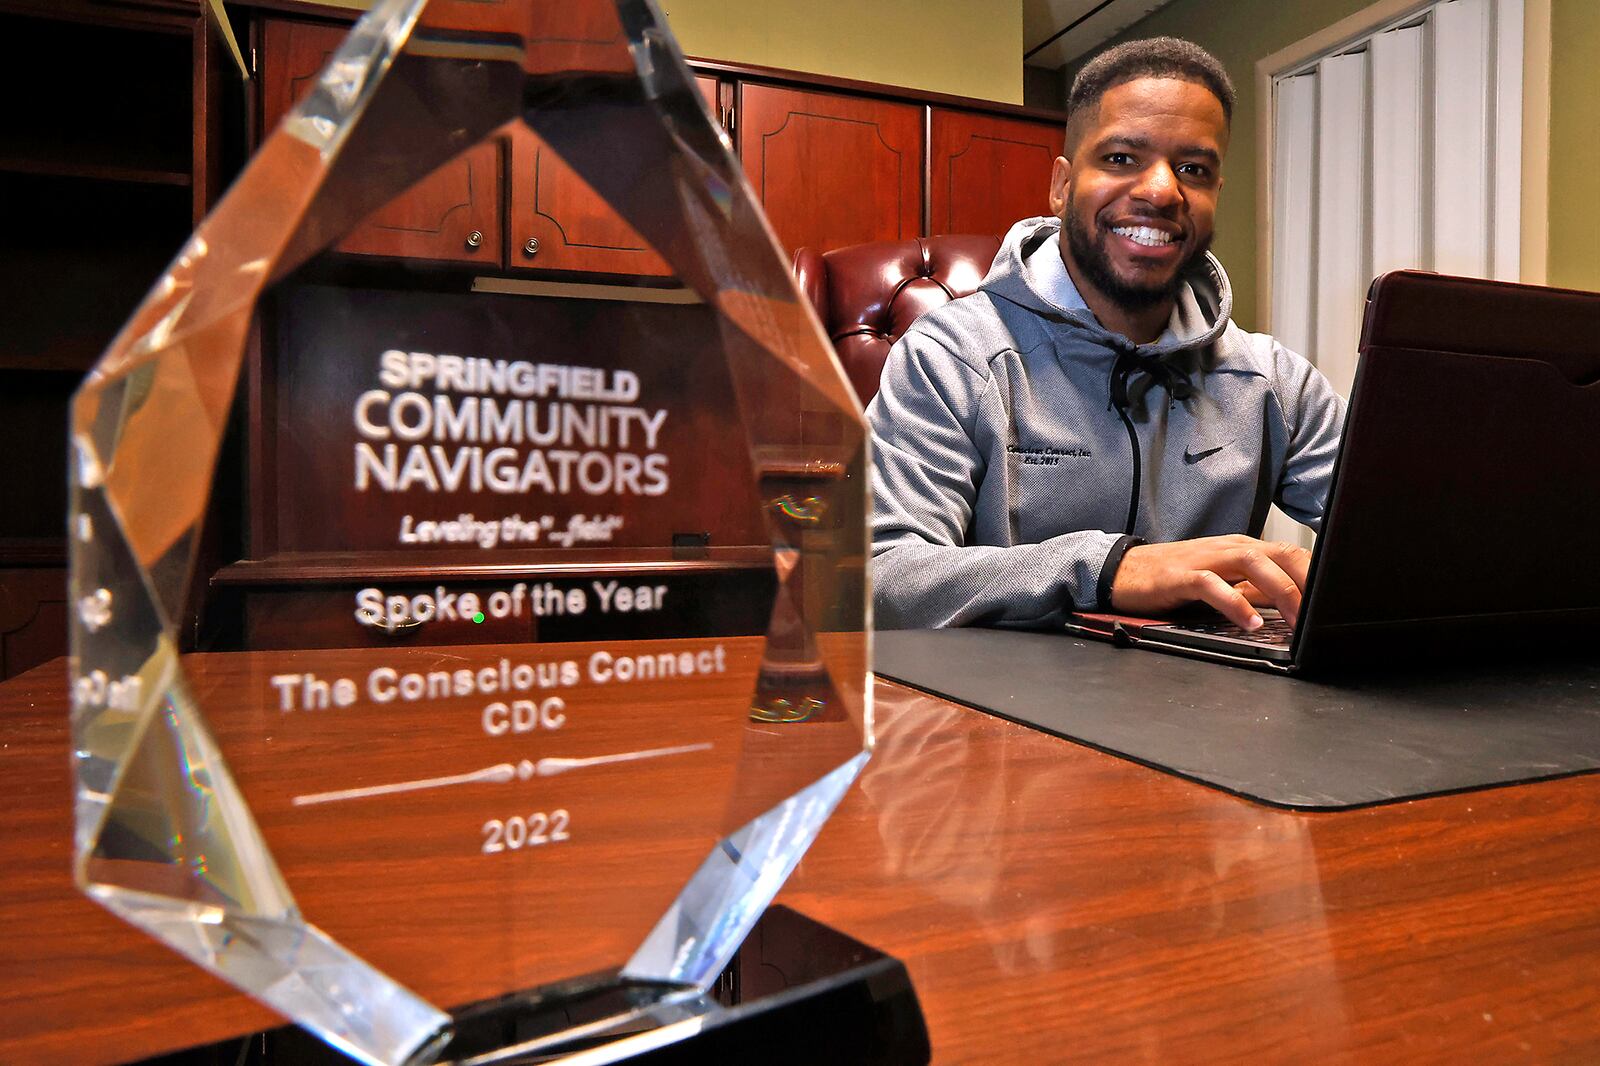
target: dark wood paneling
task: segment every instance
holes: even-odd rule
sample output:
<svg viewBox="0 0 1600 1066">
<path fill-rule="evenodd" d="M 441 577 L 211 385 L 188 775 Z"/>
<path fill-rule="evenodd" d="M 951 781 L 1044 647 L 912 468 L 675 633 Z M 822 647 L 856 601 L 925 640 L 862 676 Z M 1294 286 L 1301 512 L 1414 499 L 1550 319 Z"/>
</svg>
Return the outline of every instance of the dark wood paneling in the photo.
<svg viewBox="0 0 1600 1066">
<path fill-rule="evenodd" d="M 67 413 L 71 393 L 160 274 L 214 194 L 219 177 L 214 95 L 218 88 L 209 31 L 195 2 L 120 5 L 68 0 L 8 0 L 0 6 L 0 95 L 13 103 L 0 109 L 0 347 L 0 606 L 0 677 L 66 650 L 65 557 Z"/>
<path fill-rule="evenodd" d="M 510 212 L 507 265 L 511 267 L 655 277 L 669 276 L 671 272 L 663 258 L 533 131 L 524 126 L 513 127 L 510 150 Z M 718 86 L 715 77 L 696 77 L 696 82 L 713 115 L 717 115 Z"/>
<path fill-rule="evenodd" d="M 933 234 L 1003 234 L 1019 219 L 1048 214 L 1048 185 L 1053 161 L 1062 151 L 1063 126 L 1054 123 L 1017 120 L 937 108 L 932 111 L 930 157 L 930 217 Z"/>
<path fill-rule="evenodd" d="M 198 225 L 220 194 L 222 186 L 222 79 L 226 70 L 236 74 L 237 70 L 219 32 L 204 18 L 195 21 L 191 36 L 193 58 L 192 203 L 193 221 Z"/>
<path fill-rule="evenodd" d="M 695 74 L 694 78 L 697 87 L 711 111 L 712 115 L 721 121 L 721 113 L 719 109 L 719 81 L 717 77 L 711 75 Z"/>
<path fill-rule="evenodd" d="M 921 233 L 922 112 L 915 106 L 878 100 L 749 84 L 740 87 L 738 138 L 742 162 L 781 243 L 791 252 L 800 247 L 829 249 L 871 241 L 908 239 Z"/>
<path fill-rule="evenodd" d="M 127 3 L 109 3 L 104 0 L 3 0 L 4 9 L 21 14 L 35 14 L 54 20 L 99 26 L 114 25 L 131 28 L 160 28 L 187 35 L 203 5 L 202 0 L 137 0 Z"/>
<path fill-rule="evenodd" d="M 635 229 L 623 219 L 533 131 L 519 124 L 513 128 L 510 140 L 510 212 L 507 265 L 511 267 L 655 277 L 670 276 L 670 268 Z M 696 82 L 713 115 L 717 115 L 717 79 L 697 76 Z"/>
<path fill-rule="evenodd" d="M 502 147 L 498 139 L 478 144 L 378 210 L 338 245 L 340 251 L 375 255 L 468 262 L 491 268 L 499 264 L 503 255 L 499 211 Z"/>
<path fill-rule="evenodd" d="M 791 250 L 803 244 L 824 249 L 933 232 L 1003 232 L 1015 219 L 1044 212 L 1044 188 L 1063 116 L 1049 111 L 709 59 L 694 59 L 695 77 L 718 119 L 733 125 L 738 151 L 781 242 Z M 657 277 L 670 273 L 663 259 L 533 132 L 518 127 L 505 149 L 508 217 L 493 237 L 506 268 Z M 369 236 L 370 224 L 338 247 L 343 251 L 486 262 L 494 257 L 463 256 L 442 237 L 429 245 L 440 209 L 461 202 L 462 178 L 451 184 L 442 181 L 429 206 L 411 202 L 421 188 L 404 197 L 384 239 Z M 263 50 L 264 113 L 275 116 L 271 84 L 284 44 L 269 35 Z M 268 20 L 267 25 L 298 26 L 297 34 L 337 40 L 340 26 Z M 296 78 L 312 77 L 332 45 L 326 43 L 301 62 Z M 1041 144 L 1046 146 L 1038 193 L 1031 191 Z M 923 127 L 930 108 L 934 112 L 932 146 Z M 293 10 L 295 5 L 268 2 L 256 6 Z M 723 100 L 718 104 L 718 78 L 723 79 Z"/>
<path fill-rule="evenodd" d="M 6 204 L 0 250 L 0 372 L 23 368 L 39 371 L 84 370 L 91 367 L 182 245 L 193 215 L 189 188 L 154 183 L 92 180 L 83 177 L 0 173 L 0 203 Z M 0 405 L 5 405 L 7 386 L 0 385 Z"/>
<path fill-rule="evenodd" d="M 631 226 L 626 223 L 534 131 L 518 124 L 510 135 L 509 266 L 543 269 L 665 277 L 671 273 L 666 263 Z"/>
<path fill-rule="evenodd" d="M 87 25 L 88 7 L 68 2 L 39 19 L 0 9 L 0 96 L 18 103 L 0 110 L 0 313 L 0 408 L 32 386 L 5 373 L 10 370 L 81 370 L 90 366 L 181 244 L 193 219 L 191 151 L 204 155 L 204 130 L 190 123 L 194 91 L 203 87 L 191 73 L 197 19 L 105 10 L 104 25 Z M 15 493 L 7 480 L 35 476 L 26 467 L 57 467 L 64 422 L 30 444 L 6 450 L 7 468 L 0 492 L 11 511 L 31 509 L 34 502 Z M 62 56 L 72 55 L 77 75 L 64 79 L 58 76 Z"/>
<path fill-rule="evenodd" d="M 51 539 L 64 546 L 67 497 L 67 432 L 70 397 L 78 382 L 78 375 L 66 373 L 0 372 L 0 457 L 4 457 L 0 485 L 0 566 L 16 562 L 7 547 L 23 541 L 34 551 L 39 541 Z"/>
<path fill-rule="evenodd" d="M 0 9 L 0 92 L 14 104 L 0 110 L 0 168 L 31 163 L 82 173 L 138 174 L 144 180 L 186 184 L 191 180 L 192 33 L 197 19 L 126 22 L 108 10 L 105 25 L 83 25 L 51 18 L 33 18 Z M 77 75 L 69 79 L 58 76 L 63 56 L 70 55 Z"/>
<path fill-rule="evenodd" d="M 499 266 L 502 256 L 500 215 L 501 149 L 496 141 L 479 144 L 443 166 L 379 210 L 337 244 L 339 252 L 469 263 L 490 267 Z M 270 132 L 294 103 L 302 97 L 346 33 L 341 26 L 276 20 L 265 23 L 261 79 L 262 133 Z"/>
<path fill-rule="evenodd" d="M 0 569 L 0 681 L 67 653 L 66 569 L 57 567 Z"/>
</svg>

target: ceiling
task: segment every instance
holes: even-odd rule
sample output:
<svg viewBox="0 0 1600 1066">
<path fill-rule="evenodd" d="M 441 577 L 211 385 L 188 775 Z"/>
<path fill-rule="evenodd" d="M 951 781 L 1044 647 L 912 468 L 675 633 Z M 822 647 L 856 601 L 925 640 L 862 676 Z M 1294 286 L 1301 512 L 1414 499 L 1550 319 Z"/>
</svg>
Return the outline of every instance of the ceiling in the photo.
<svg viewBox="0 0 1600 1066">
<path fill-rule="evenodd" d="M 1023 0 L 1024 53 L 1026 65 L 1054 69 L 1072 61 L 1151 12 L 1165 5 L 1171 0 Z"/>
</svg>

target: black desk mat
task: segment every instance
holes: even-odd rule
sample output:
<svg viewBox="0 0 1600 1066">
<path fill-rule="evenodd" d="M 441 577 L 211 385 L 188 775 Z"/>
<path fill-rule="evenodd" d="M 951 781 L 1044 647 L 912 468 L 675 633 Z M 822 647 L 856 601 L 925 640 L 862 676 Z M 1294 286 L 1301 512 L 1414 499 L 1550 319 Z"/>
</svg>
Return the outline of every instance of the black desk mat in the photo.
<svg viewBox="0 0 1600 1066">
<path fill-rule="evenodd" d="M 1334 810 L 1600 770 L 1600 662 L 1546 662 L 1373 673 L 1357 679 L 1305 680 L 1089 641 L 1063 634 L 973 629 L 885 632 L 875 634 L 874 670 L 881 675 L 1040 730 L 1274 806 Z"/>
</svg>

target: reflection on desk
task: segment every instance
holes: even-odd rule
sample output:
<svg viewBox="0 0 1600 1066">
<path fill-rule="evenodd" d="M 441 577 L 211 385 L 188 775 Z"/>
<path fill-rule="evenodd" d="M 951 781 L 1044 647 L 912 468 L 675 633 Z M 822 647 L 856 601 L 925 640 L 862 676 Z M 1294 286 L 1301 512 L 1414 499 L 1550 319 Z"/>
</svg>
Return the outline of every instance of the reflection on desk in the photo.
<svg viewBox="0 0 1600 1066">
<path fill-rule="evenodd" d="M 880 746 L 858 789 L 850 794 L 779 900 L 907 961 L 928 1021 L 937 1062 L 1292 1060 L 1587 1061 L 1600 1055 L 1600 995 L 1592 978 L 1600 959 L 1600 777 L 1587 776 L 1333 814 L 1297 814 L 1263 807 L 883 681 L 875 688 Z M 7 828 L 1 840 L 0 1061 L 93 1063 L 127 1059 L 277 1024 L 272 1016 L 77 895 L 71 884 L 65 676 L 59 660 L 0 687 Z"/>
</svg>

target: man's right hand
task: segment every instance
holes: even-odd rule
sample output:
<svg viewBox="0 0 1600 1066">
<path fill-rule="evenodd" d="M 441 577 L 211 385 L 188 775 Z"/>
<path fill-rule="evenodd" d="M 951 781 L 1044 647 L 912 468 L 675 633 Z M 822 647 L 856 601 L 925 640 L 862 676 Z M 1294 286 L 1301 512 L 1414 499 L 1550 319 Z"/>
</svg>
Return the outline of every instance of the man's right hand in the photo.
<svg viewBox="0 0 1600 1066">
<path fill-rule="evenodd" d="M 1113 578 L 1111 606 L 1118 613 L 1147 617 L 1164 615 L 1191 603 L 1204 602 L 1244 629 L 1254 631 L 1263 623 L 1251 599 L 1275 606 L 1291 624 L 1296 624 L 1309 569 L 1310 551 L 1291 544 L 1264 541 L 1241 535 L 1228 535 L 1169 543 L 1140 545 L 1127 549 Z"/>
</svg>

